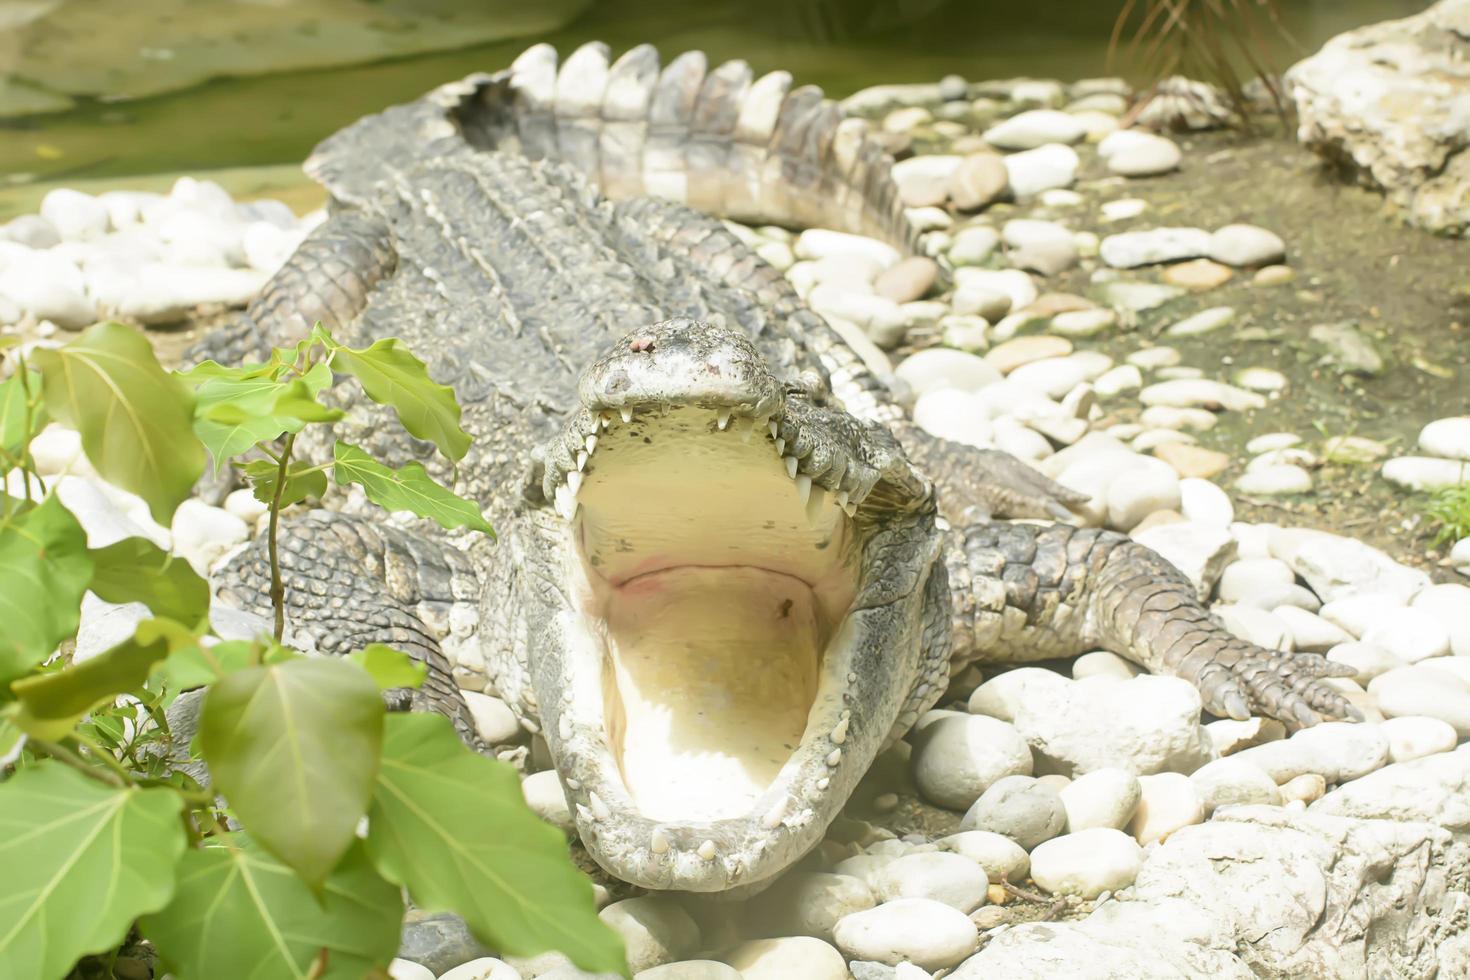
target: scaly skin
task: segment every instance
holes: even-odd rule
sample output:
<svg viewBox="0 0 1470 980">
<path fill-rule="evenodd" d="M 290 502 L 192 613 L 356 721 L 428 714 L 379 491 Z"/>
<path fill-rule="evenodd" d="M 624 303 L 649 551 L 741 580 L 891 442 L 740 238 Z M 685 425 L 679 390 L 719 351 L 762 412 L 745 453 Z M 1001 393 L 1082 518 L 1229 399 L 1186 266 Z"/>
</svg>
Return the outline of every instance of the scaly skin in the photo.
<svg viewBox="0 0 1470 980">
<path fill-rule="evenodd" d="M 648 887 L 722 891 L 767 882 L 818 841 L 879 749 L 909 728 L 966 662 L 1020 662 L 1108 648 L 1148 668 L 1194 681 L 1212 713 L 1243 719 L 1253 710 L 1299 725 L 1354 712 L 1321 678 L 1346 672 L 1318 657 L 1265 650 L 1231 637 L 1206 611 L 1183 576 L 1156 554 L 1113 532 L 995 523 L 989 516 L 1056 516 L 1079 498 L 1008 456 L 958 445 L 924 434 L 844 338 L 804 307 L 790 285 L 718 221 L 647 193 L 676 197 L 752 221 L 829 224 L 913 244 L 880 152 L 812 90 L 787 91 L 788 78 L 752 82 L 739 62 L 706 73 L 702 58 L 681 57 L 660 75 L 650 49 L 637 49 L 609 68 L 605 51 L 589 45 L 556 71 L 555 55 L 533 48 L 510 73 L 473 78 L 358 123 L 324 143 L 308 164 L 340 204 L 238 321 L 196 353 L 235 360 L 296 339 L 318 318 L 351 345 L 396 335 L 427 360 L 431 376 L 454 387 L 476 444 L 454 472 L 400 431 L 377 405 L 337 392 L 347 416 L 338 433 L 394 466 L 417 458 L 484 508 L 502 539 L 390 528 L 344 513 L 315 512 L 286 524 L 283 561 L 293 627 L 334 653 L 376 642 L 397 644 L 430 664 L 431 682 L 413 704 L 446 712 L 472 742 L 471 724 L 442 650 L 485 663 L 497 690 L 529 728 L 545 734 L 591 854 L 614 875 Z M 596 478 L 600 458 L 588 443 L 625 409 L 640 420 L 686 409 L 733 419 L 778 456 L 802 498 L 850 508 L 857 638 L 822 660 L 822 695 L 793 759 L 750 817 L 715 821 L 650 822 L 627 797 L 608 757 L 601 707 L 580 694 L 578 604 L 566 561 L 583 480 Z M 221 595 L 247 608 L 267 608 L 267 576 L 258 545 L 220 571 Z M 625 200 L 603 199 L 573 167 Z M 526 157 L 559 156 L 571 166 Z"/>
</svg>

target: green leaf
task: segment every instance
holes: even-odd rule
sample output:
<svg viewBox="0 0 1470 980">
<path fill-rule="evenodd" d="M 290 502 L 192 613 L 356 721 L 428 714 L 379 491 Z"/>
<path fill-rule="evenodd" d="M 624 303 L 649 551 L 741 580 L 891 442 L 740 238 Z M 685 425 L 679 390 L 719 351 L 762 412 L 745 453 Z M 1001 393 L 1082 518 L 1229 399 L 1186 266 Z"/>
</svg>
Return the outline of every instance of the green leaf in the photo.
<svg viewBox="0 0 1470 980">
<path fill-rule="evenodd" d="M 516 773 L 506 764 L 477 755 L 462 745 L 447 718 L 428 714 L 394 714 L 388 717 L 381 769 L 369 816 L 368 851 L 385 878 L 406 886 L 418 908 L 461 914 L 481 941 L 504 953 L 529 956 L 551 948 L 564 952 L 583 970 L 628 973 L 621 938 L 597 917 L 590 882 L 572 865 L 563 834 L 537 818 L 525 804 Z"/>
<path fill-rule="evenodd" d="M 281 503 L 282 508 L 309 498 L 319 498 L 326 492 L 328 480 L 325 470 L 318 469 L 309 461 L 293 461 L 289 463 L 287 478 Z M 273 501 L 279 469 L 278 464 L 270 460 L 254 460 L 244 465 L 245 475 L 251 484 L 253 496 L 258 500 L 269 505 Z"/>
<path fill-rule="evenodd" d="M 200 624 L 206 617 L 210 601 L 209 583 L 194 571 L 187 561 L 170 555 L 148 540 L 140 537 L 130 537 L 89 553 L 95 565 L 90 588 L 99 598 L 112 603 L 142 602 L 157 616 L 177 621 L 191 628 Z"/>
<path fill-rule="evenodd" d="M 11 723 L 4 714 L 0 714 L 0 770 L 13 763 L 24 743 L 25 733 Z"/>
<path fill-rule="evenodd" d="M 10 686 L 19 703 L 19 710 L 11 717 L 14 723 L 33 737 L 54 741 L 70 733 L 78 720 L 98 703 L 142 687 L 156 663 L 169 654 L 169 642 L 155 631 L 143 633 L 144 641 L 135 636 L 98 655 L 60 670 L 19 679 Z"/>
<path fill-rule="evenodd" d="M 252 644 L 247 641 L 223 641 L 207 647 L 200 643 L 177 647 L 154 672 L 153 677 L 161 681 L 169 691 L 175 694 L 191 689 L 207 685 L 253 665 L 256 659 Z M 140 629 L 148 624 L 140 624 Z"/>
<path fill-rule="evenodd" d="M 380 690 L 408 687 L 419 688 L 427 675 L 427 666 L 399 651 L 382 644 L 375 643 L 350 654 L 346 658 L 364 668 L 374 680 Z"/>
<path fill-rule="evenodd" d="M 85 531 L 55 496 L 14 518 L 0 532 L 0 625 L 0 684 L 23 674 L 46 659 L 63 639 L 71 636 L 78 629 L 80 601 L 93 575 L 93 563 L 87 551 Z"/>
<path fill-rule="evenodd" d="M 340 410 L 329 408 L 316 400 L 315 395 L 305 381 L 298 379 L 289 382 L 275 384 L 274 395 L 266 404 L 256 408 L 253 399 L 225 401 L 208 407 L 199 413 L 201 417 L 210 421 L 228 424 L 245 422 L 263 418 L 270 418 L 282 425 L 284 431 L 299 431 L 300 425 L 296 423 L 337 421 L 344 416 Z"/>
<path fill-rule="evenodd" d="M 103 478 L 144 498 L 157 522 L 168 526 L 176 506 L 189 496 L 205 465 L 204 451 L 192 428 L 194 398 L 186 387 L 160 367 L 149 342 L 141 333 L 115 322 L 95 325 L 60 349 L 34 351 L 34 361 L 43 375 L 45 402 L 52 417 L 79 430 L 87 458 Z"/>
<path fill-rule="evenodd" d="M 361 449 L 339 440 L 334 447 L 334 477 L 339 484 L 356 483 L 362 485 L 368 498 L 373 502 L 391 511 L 407 510 L 421 517 L 432 519 L 445 529 L 468 527 L 493 535 L 493 530 L 474 503 L 451 492 L 434 481 L 420 463 L 413 462 L 396 471 L 376 461 Z"/>
<path fill-rule="evenodd" d="M 373 680 L 358 666 L 333 658 L 309 657 L 239 670 L 214 683 L 206 696 L 197 740 L 215 782 L 252 836 L 315 887 L 320 886 L 352 842 L 356 826 L 367 809 L 379 761 L 385 709 Z"/>
<path fill-rule="evenodd" d="M 176 869 L 187 842 L 180 818 L 182 799 L 170 789 L 112 788 L 50 760 L 26 767 L 0 787 L 0 868 L 4 868 L 4 887 L 0 889 L 0 977 L 35 980 L 64 977 L 82 955 L 103 952 L 119 945 L 136 918 L 166 906 L 174 893 Z"/>
<path fill-rule="evenodd" d="M 171 905 L 139 922 L 142 933 L 154 943 L 170 972 L 181 980 L 210 980 L 227 977 L 360 980 L 375 968 L 384 969 L 397 953 L 404 908 L 400 890 L 380 877 L 367 859 L 360 844 L 352 846 L 325 883 L 320 902 L 294 872 L 240 832 L 225 836 L 220 843 L 186 854 L 180 866 L 178 889 Z M 326 972 L 312 973 L 312 964 L 320 958 Z"/>
<path fill-rule="evenodd" d="M 393 408 L 405 429 L 415 437 L 433 442 L 447 457 L 457 460 L 463 457 L 472 440 L 459 424 L 461 412 L 452 389 L 430 379 L 424 364 L 414 356 L 395 338 L 382 339 L 364 349 L 352 349 L 338 344 L 318 323 L 312 335 L 333 351 L 332 368 L 357 378 L 370 399 Z"/>
<path fill-rule="evenodd" d="M 47 416 L 44 404 L 40 400 L 42 389 L 42 378 L 38 372 L 28 370 L 24 386 L 19 371 L 0 384 L 0 450 L 13 457 L 18 457 L 23 446 L 47 424 Z M 27 386 L 33 403 L 29 430 L 26 425 Z"/>
</svg>

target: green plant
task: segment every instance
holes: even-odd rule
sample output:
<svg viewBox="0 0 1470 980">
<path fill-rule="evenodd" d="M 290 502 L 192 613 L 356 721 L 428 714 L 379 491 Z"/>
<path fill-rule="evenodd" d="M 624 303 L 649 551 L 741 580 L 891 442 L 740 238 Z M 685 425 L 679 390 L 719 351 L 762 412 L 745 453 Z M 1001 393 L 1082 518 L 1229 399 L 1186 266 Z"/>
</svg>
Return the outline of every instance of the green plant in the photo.
<svg viewBox="0 0 1470 980">
<path fill-rule="evenodd" d="M 395 471 L 339 440 L 330 462 L 313 465 L 292 458 L 296 437 L 308 424 L 331 425 L 341 414 L 319 401 L 337 373 L 352 377 L 408 429 L 457 461 L 469 446 L 454 396 L 394 339 L 348 349 L 322 329 L 263 363 L 230 368 L 208 362 L 182 374 L 163 370 L 145 337 L 120 324 L 99 324 L 62 348 L 17 356 L 0 390 L 0 469 L 14 472 L 0 498 L 0 808 L 0 909 L 0 977 L 62 978 L 86 955 L 114 952 L 136 927 L 174 976 L 382 977 L 397 948 L 405 890 L 422 908 L 456 911 L 485 943 L 515 955 L 560 948 L 583 968 L 627 973 L 620 940 L 595 915 L 591 888 L 567 856 L 564 837 L 528 811 L 511 768 L 468 751 L 442 716 L 387 714 L 379 691 L 421 683 L 425 669 L 402 654 L 376 644 L 343 659 L 304 657 L 280 645 L 285 597 L 275 550 L 282 507 L 324 493 L 329 472 L 338 484 L 355 483 L 378 505 L 490 533 L 479 508 L 435 483 L 417 462 Z M 140 496 L 165 525 L 204 469 L 206 448 L 218 467 L 256 449 L 265 456 L 243 466 L 256 496 L 268 504 L 275 635 L 223 642 L 209 632 L 209 586 L 187 565 L 139 537 L 92 549 L 79 522 L 37 476 L 30 442 L 49 420 L 76 428 L 89 461 L 103 478 Z M 127 641 L 80 663 L 66 654 L 87 589 L 109 602 L 144 602 L 152 614 Z M 177 741 L 164 710 L 184 691 L 206 689 L 194 744 Z M 191 756 L 207 763 L 210 783 L 202 786 L 174 764 Z"/>
<path fill-rule="evenodd" d="M 1440 488 L 1431 493 L 1424 512 L 1438 527 L 1432 546 L 1438 547 L 1470 536 L 1470 480 L 1459 484 Z M 1470 475 L 1470 464 L 1466 464 L 1467 475 Z"/>
<path fill-rule="evenodd" d="M 1274 67 L 1273 38 L 1297 46 L 1281 22 L 1278 0 L 1126 0 L 1115 21 L 1108 48 L 1108 65 L 1125 67 L 1127 73 L 1141 79 L 1146 93 L 1134 112 L 1139 111 L 1157 94 L 1163 81 L 1177 74 L 1211 83 L 1223 91 L 1240 121 L 1248 123 L 1252 116 L 1252 102 L 1245 89 L 1251 76 L 1261 80 L 1277 115 L 1285 125 L 1292 112 Z M 1132 33 L 1125 45 L 1123 38 L 1132 27 Z"/>
</svg>

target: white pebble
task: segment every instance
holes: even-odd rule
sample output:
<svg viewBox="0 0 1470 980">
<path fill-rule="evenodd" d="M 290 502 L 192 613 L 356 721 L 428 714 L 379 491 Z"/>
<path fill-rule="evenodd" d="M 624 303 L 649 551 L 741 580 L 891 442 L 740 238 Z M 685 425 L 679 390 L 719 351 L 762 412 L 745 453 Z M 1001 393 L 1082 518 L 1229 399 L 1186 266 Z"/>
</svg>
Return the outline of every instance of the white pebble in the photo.
<svg viewBox="0 0 1470 980">
<path fill-rule="evenodd" d="M 957 811 L 967 810 L 993 782 L 1007 775 L 1031 775 L 1032 758 L 1029 746 L 1013 726 L 1006 722 L 980 715 L 947 717 L 927 727 L 913 739 L 915 746 L 911 759 L 914 781 L 921 794 L 931 803 Z"/>
<path fill-rule="evenodd" d="M 1448 631 L 1451 653 L 1457 656 L 1470 657 L 1470 586 L 1454 584 L 1438 584 L 1429 586 L 1416 595 L 1412 601 L 1411 607 L 1424 613 L 1438 621 Z"/>
<path fill-rule="evenodd" d="M 899 899 L 868 910 L 847 916 L 838 922 L 834 930 L 836 945 L 848 958 L 875 961 L 892 965 L 907 961 L 930 971 L 955 965 L 973 952 L 979 932 L 966 914 L 939 902 L 923 899 Z"/>
<path fill-rule="evenodd" d="M 1051 894 L 1073 895 L 1091 900 L 1106 891 L 1115 891 L 1132 884 L 1143 864 L 1143 850 L 1133 838 L 1117 829 L 1098 827 L 1064 835 L 1043 843 L 1032 851 L 1032 877 L 1038 885 Z"/>
<path fill-rule="evenodd" d="M 1030 197 L 1049 189 L 1069 186 L 1073 183 L 1080 161 L 1076 152 L 1069 146 L 1056 143 L 1051 143 L 1032 149 L 1007 155 L 1003 159 L 1009 178 L 1009 185 L 1014 196 L 1019 199 Z"/>
<path fill-rule="evenodd" d="M 1228 494 L 1211 481 L 1192 477 L 1179 480 L 1180 510 L 1187 520 L 1206 526 L 1228 528 L 1234 519 L 1234 510 Z"/>
<path fill-rule="evenodd" d="M 1263 266 L 1281 262 L 1285 257 L 1285 245 L 1280 237 L 1266 229 L 1246 224 L 1232 224 L 1218 229 L 1211 235 L 1206 255 L 1215 261 L 1228 265 L 1239 267 Z"/>
<path fill-rule="evenodd" d="M 956 853 L 927 852 L 907 854 L 888 863 L 873 876 L 873 887 L 881 903 L 906 898 L 932 899 L 967 914 L 986 903 L 989 881 L 986 871 L 978 864 Z"/>
<path fill-rule="evenodd" d="M 1161 227 L 1154 229 L 1126 232 L 1105 237 L 1100 244 L 1100 256 L 1107 265 L 1116 268 L 1128 268 L 1195 258 L 1203 255 L 1208 247 L 1209 235 L 1199 228 Z"/>
<path fill-rule="evenodd" d="M 1429 658 L 1450 654 L 1450 640 L 1448 631 L 1439 619 L 1422 608 L 1409 607 L 1386 611 L 1362 636 L 1363 641 L 1381 646 L 1406 663 L 1413 663 Z"/>
<path fill-rule="evenodd" d="M 1058 792 L 1067 816 L 1066 830 L 1068 834 L 1096 828 L 1121 829 L 1129 823 L 1141 797 L 1141 790 L 1137 778 L 1131 773 L 1116 768 L 1104 768 L 1081 774 Z"/>
<path fill-rule="evenodd" d="M 1385 720 L 1379 726 L 1388 741 L 1391 762 L 1400 763 L 1430 755 L 1454 750 L 1459 738 L 1454 728 L 1446 722 L 1436 718 L 1411 716 L 1400 716 Z"/>
<path fill-rule="evenodd" d="M 1429 455 L 1470 461 L 1470 416 L 1442 418 L 1431 422 L 1422 429 L 1418 438 L 1419 447 Z"/>
<path fill-rule="evenodd" d="M 1286 464 L 1269 466 L 1243 474 L 1235 483 L 1235 488 L 1242 493 L 1256 495 L 1277 495 L 1309 492 L 1313 487 L 1311 473 L 1299 466 Z"/>
<path fill-rule="evenodd" d="M 1204 818 L 1203 802 L 1195 785 L 1188 776 L 1179 773 L 1167 772 L 1154 775 L 1139 776 L 1141 799 L 1128 828 L 1135 840 L 1144 845 L 1163 839 L 1182 827 L 1202 822 Z"/>
</svg>

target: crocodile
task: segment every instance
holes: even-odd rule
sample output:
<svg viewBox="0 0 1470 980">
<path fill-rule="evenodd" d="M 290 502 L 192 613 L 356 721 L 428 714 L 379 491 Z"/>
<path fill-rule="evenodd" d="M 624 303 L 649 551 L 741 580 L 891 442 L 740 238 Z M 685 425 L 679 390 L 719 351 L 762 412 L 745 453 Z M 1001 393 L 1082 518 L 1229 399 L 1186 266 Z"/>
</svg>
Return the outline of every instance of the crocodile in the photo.
<svg viewBox="0 0 1470 980">
<path fill-rule="evenodd" d="M 238 318 L 204 341 L 196 356 L 241 360 L 296 339 L 318 320 L 346 343 L 401 336 L 457 394 L 475 444 L 456 468 L 390 423 L 380 405 L 334 390 L 345 415 L 337 433 L 394 465 L 414 459 L 482 505 L 499 539 L 367 517 L 350 506 L 302 513 L 283 523 L 281 550 L 291 630 L 330 653 L 386 641 L 429 664 L 429 680 L 405 704 L 446 713 L 472 743 L 474 723 L 455 678 L 481 676 L 549 750 L 586 850 L 611 876 L 645 888 L 739 894 L 767 883 L 820 842 L 878 752 L 909 730 L 967 664 L 1039 661 L 1101 648 L 1196 684 L 1208 712 L 1240 720 L 1260 712 L 1297 727 L 1357 713 L 1326 680 L 1351 672 L 1317 655 L 1260 648 L 1225 631 L 1177 568 L 1123 534 L 1055 520 L 1082 499 L 1011 456 L 934 438 L 913 423 L 900 393 L 859 341 L 808 309 L 790 284 L 723 220 L 860 233 L 906 253 L 920 246 L 898 197 L 884 147 L 817 89 L 689 52 L 664 65 L 647 45 L 612 60 L 607 46 L 590 43 L 563 60 L 542 44 L 502 72 L 475 75 L 353 124 L 320 144 L 305 168 L 331 192 L 332 211 Z M 258 541 L 215 573 L 220 598 L 248 609 L 269 609 L 269 571 Z"/>
</svg>

